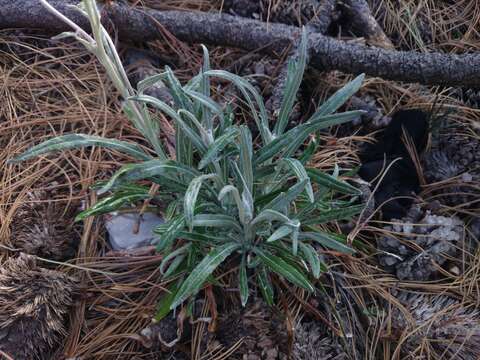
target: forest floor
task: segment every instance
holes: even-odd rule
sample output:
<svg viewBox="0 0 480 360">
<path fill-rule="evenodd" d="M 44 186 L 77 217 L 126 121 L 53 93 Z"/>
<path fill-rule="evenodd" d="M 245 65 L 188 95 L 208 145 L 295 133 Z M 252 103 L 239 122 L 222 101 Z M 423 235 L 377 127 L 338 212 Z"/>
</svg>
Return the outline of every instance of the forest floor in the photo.
<svg viewBox="0 0 480 360">
<path fill-rule="evenodd" d="M 377 214 L 348 222 L 329 224 L 335 230 L 352 232 L 367 245 L 354 257 L 337 257 L 320 280 L 324 290 L 315 296 L 287 286 L 274 311 L 255 300 L 243 311 L 233 293 L 218 303 L 217 332 L 210 332 L 205 321 L 185 325 L 182 341 L 170 350 L 151 342 L 146 333 L 159 326 L 169 327 L 176 338 L 176 321 L 150 326 L 158 300 L 166 292 L 158 270 L 160 255 L 147 249 L 142 253 L 117 253 L 109 247 L 102 218 L 88 218 L 82 223 L 73 223 L 77 213 L 98 200 L 90 187 L 110 175 L 123 164 L 133 161 L 126 155 L 104 149 L 70 150 L 16 166 L 6 162 L 31 146 L 54 136 L 74 132 L 135 141 L 139 136 L 122 112 L 116 93 L 99 62 L 75 41 L 54 41 L 32 30 L 4 30 L 0 32 L 0 269 L 0 282 L 3 287 L 15 271 L 8 262 L 24 253 L 33 255 L 34 263 L 24 264 L 26 270 L 36 273 L 27 285 L 11 292 L 11 303 L 36 292 L 36 287 L 49 276 L 47 271 L 64 274 L 55 285 L 58 299 L 52 301 L 52 311 L 62 313 L 60 292 L 67 292 L 72 299 L 66 315 L 65 332 L 58 338 L 59 344 L 45 347 L 45 359 L 287 359 L 381 359 L 480 359 L 479 256 L 480 216 L 480 90 L 457 87 L 430 86 L 389 81 L 367 76 L 361 89 L 344 109 L 367 109 L 367 113 L 352 124 L 335 127 L 322 134 L 320 148 L 311 165 L 329 171 L 337 165 L 343 169 L 355 169 L 361 164 L 359 153 L 366 141 L 370 143 L 398 110 L 411 109 L 443 113 L 446 126 L 435 126 L 424 154 L 419 154 L 418 171 L 422 187 L 406 217 L 383 222 Z M 376 18 L 396 49 L 430 52 L 462 53 L 480 51 L 480 3 L 476 1 L 418 0 L 368 0 Z M 212 69 L 226 69 L 249 78 L 268 100 L 271 95 L 286 54 L 277 58 L 225 47 L 209 47 Z M 159 69 L 168 64 L 183 82 L 191 78 L 202 65 L 201 46 L 185 44 L 167 33 L 164 40 L 148 43 L 148 52 Z M 299 122 L 353 76 L 336 71 L 324 72 L 309 69 L 303 82 L 297 108 Z M 228 3 L 214 0 L 147 0 L 130 2 L 158 10 L 179 9 L 233 12 Z M 292 23 L 302 22 L 301 1 L 265 0 L 263 8 L 250 11 L 245 5 L 235 9 L 238 16 L 253 16 L 272 21 L 290 6 L 298 6 L 288 14 L 300 14 Z M 360 41 L 340 20 L 328 31 L 339 39 Z M 210 299 L 199 300 L 200 317 L 212 316 Z M 45 333 L 35 329 L 25 339 L 33 349 L 39 332 L 49 342 L 48 325 Z M 121 55 L 133 47 L 147 50 L 146 44 L 122 44 Z M 11 305 L 0 301 L 0 312 Z M 421 240 L 430 234 L 433 240 Z"/>
</svg>

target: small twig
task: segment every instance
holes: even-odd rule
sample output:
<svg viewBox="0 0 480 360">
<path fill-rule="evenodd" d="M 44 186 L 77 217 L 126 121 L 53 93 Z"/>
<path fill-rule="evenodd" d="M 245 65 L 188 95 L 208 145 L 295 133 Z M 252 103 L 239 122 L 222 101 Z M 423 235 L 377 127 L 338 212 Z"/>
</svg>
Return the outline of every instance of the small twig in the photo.
<svg viewBox="0 0 480 360">
<path fill-rule="evenodd" d="M 160 186 L 157 184 L 152 184 L 149 191 L 149 198 L 145 199 L 143 204 L 142 207 L 139 212 L 139 216 L 134 228 L 133 231 L 134 234 L 138 234 L 140 228 L 141 222 L 143 219 L 143 215 L 145 212 L 151 200 L 151 199 L 154 195 L 159 189 Z"/>
<path fill-rule="evenodd" d="M 205 293 L 208 300 L 208 304 L 210 312 L 211 320 L 208 327 L 208 331 L 211 333 L 215 333 L 217 326 L 217 320 L 218 316 L 217 305 L 213 291 L 212 287 L 213 286 L 209 285 L 205 288 Z"/>
</svg>

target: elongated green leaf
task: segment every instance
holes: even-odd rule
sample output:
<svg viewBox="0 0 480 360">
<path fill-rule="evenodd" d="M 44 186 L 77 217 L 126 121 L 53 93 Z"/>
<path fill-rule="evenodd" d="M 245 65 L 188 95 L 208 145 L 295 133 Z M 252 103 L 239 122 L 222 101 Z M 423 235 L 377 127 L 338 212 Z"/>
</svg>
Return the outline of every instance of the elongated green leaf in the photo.
<svg viewBox="0 0 480 360">
<path fill-rule="evenodd" d="M 223 116 L 223 111 L 221 107 L 214 101 L 211 98 L 204 95 L 195 91 L 190 90 L 186 90 L 186 94 L 191 97 L 203 106 L 204 106 L 204 108 L 209 110 L 219 117 L 221 122 L 223 122 L 224 121 Z M 210 118 L 206 125 L 207 129 L 211 132 L 213 132 L 213 124 Z M 212 125 L 209 124 L 212 123 Z"/>
<path fill-rule="evenodd" d="M 254 177 L 257 182 L 261 179 L 267 178 L 271 177 L 271 176 L 275 171 L 276 164 L 264 164 L 255 168 L 254 171 L 255 176 Z"/>
<path fill-rule="evenodd" d="M 303 288 L 313 293 L 314 288 L 305 275 L 300 270 L 289 264 L 281 258 L 270 253 L 257 247 L 253 249 L 255 253 L 267 267 L 273 271 L 286 279 L 293 284 Z"/>
<path fill-rule="evenodd" d="M 350 121 L 353 119 L 358 117 L 358 115 L 363 114 L 363 111 L 350 111 L 332 115 L 328 115 L 314 120 L 301 125 L 299 125 L 300 131 L 299 135 L 293 141 L 289 143 L 286 149 L 283 153 L 283 157 L 292 157 L 299 148 L 303 145 L 310 134 L 312 134 L 320 130 L 333 126 L 342 124 Z"/>
<path fill-rule="evenodd" d="M 211 245 L 216 245 L 225 243 L 225 239 L 226 239 L 225 235 L 217 234 L 220 236 L 214 236 L 211 232 L 205 233 L 195 232 L 195 229 L 193 232 L 181 231 L 179 232 L 178 237 L 185 240 L 188 240 L 202 244 L 202 246 L 206 244 Z"/>
<path fill-rule="evenodd" d="M 178 109 L 182 108 L 193 112 L 194 108 L 191 101 L 186 94 L 179 80 L 176 78 L 174 73 L 169 66 L 165 66 L 165 72 L 167 81 L 169 86 L 170 92 L 174 100 L 176 106 Z"/>
<path fill-rule="evenodd" d="M 197 140 L 193 145 L 198 146 L 200 150 L 203 144 L 198 139 L 199 139 L 198 135 L 189 128 L 181 118 L 179 114 L 169 105 L 157 98 L 146 95 L 139 95 L 129 98 L 132 100 L 143 102 L 156 107 L 173 119 L 175 123 L 175 135 L 176 143 L 175 150 L 177 162 L 184 164 L 191 164 L 192 160 L 192 152 L 191 147 L 193 139 L 197 138 Z M 187 110 L 192 110 L 192 106 L 190 106 L 190 101 L 183 92 L 182 88 L 171 72 L 167 67 L 166 75 L 170 85 L 171 94 L 175 102 L 178 106 Z"/>
<path fill-rule="evenodd" d="M 215 178 L 218 175 L 214 174 L 204 174 L 206 175 L 201 175 L 193 179 L 190 183 L 184 197 L 184 210 L 185 220 L 191 232 L 193 228 L 193 222 L 196 203 L 199 192 L 203 181 Z"/>
<path fill-rule="evenodd" d="M 252 136 L 250 131 L 248 127 L 244 125 L 240 126 L 240 140 L 239 147 L 240 161 L 239 163 L 241 172 L 243 175 L 246 184 L 250 194 L 253 194 L 253 186 L 254 180 L 252 164 L 253 153 L 253 149 Z"/>
<path fill-rule="evenodd" d="M 168 268 L 163 275 L 163 278 L 167 279 L 177 274 L 178 274 L 180 267 L 185 264 L 187 256 L 187 254 L 181 254 L 177 256 L 176 256 L 173 261 L 169 264 Z"/>
<path fill-rule="evenodd" d="M 140 95 L 132 97 L 129 99 L 132 100 L 146 103 L 158 108 L 159 109 L 167 115 L 173 119 L 179 119 L 179 117 L 176 111 L 169 105 L 159 99 L 152 96 L 146 95 Z"/>
<path fill-rule="evenodd" d="M 180 203 L 179 199 L 176 199 L 176 200 L 168 202 L 168 204 L 166 209 L 164 212 L 164 219 L 168 221 L 175 217 L 180 207 Z"/>
<path fill-rule="evenodd" d="M 104 214 L 117 210 L 127 204 L 132 204 L 138 201 L 150 198 L 151 197 L 148 193 L 132 193 L 124 192 L 126 193 L 115 194 L 111 196 L 105 198 L 98 202 L 94 205 L 88 209 L 82 212 L 76 216 L 75 221 L 79 221 L 83 220 L 88 217 L 93 216 Z"/>
<path fill-rule="evenodd" d="M 301 41 L 299 45 L 298 54 L 299 52 L 298 60 L 291 60 L 289 64 L 286 82 L 282 102 L 278 119 L 276 123 L 274 132 L 276 136 L 281 135 L 285 130 L 288 124 L 288 121 L 292 112 L 293 106 L 302 81 L 306 65 L 307 53 L 307 33 L 304 27 L 302 31 Z"/>
<path fill-rule="evenodd" d="M 229 243 L 222 246 L 217 247 L 210 251 L 196 267 L 182 284 L 176 295 L 170 307 L 173 310 L 184 301 L 191 296 L 197 293 L 201 288 L 206 280 L 221 263 L 236 250 L 240 248 L 240 244 L 233 243 Z"/>
<path fill-rule="evenodd" d="M 213 141 L 213 136 L 209 133 L 192 113 L 186 110 L 182 109 L 181 108 L 178 112 L 180 116 L 181 115 L 185 117 L 196 127 L 205 146 L 205 150 L 201 151 L 201 155 L 202 155 L 206 152 L 207 148 Z"/>
<path fill-rule="evenodd" d="M 245 225 L 251 219 L 246 218 L 246 210 L 248 211 L 250 209 L 246 209 L 243 203 L 238 190 L 237 188 L 231 185 L 225 185 L 221 190 L 218 196 L 219 201 L 223 200 L 226 195 L 230 193 L 232 194 L 236 203 L 238 209 L 240 222 Z"/>
<path fill-rule="evenodd" d="M 358 214 L 364 209 L 364 205 L 362 204 L 346 207 L 336 208 L 323 212 L 319 215 L 307 214 L 303 217 L 306 218 L 301 222 L 305 225 L 317 225 L 325 223 L 332 221 L 344 220 L 349 219 Z"/>
<path fill-rule="evenodd" d="M 210 70 L 210 66 L 209 53 L 207 48 L 202 44 L 203 57 L 202 72 L 204 73 Z M 210 96 L 210 81 L 207 75 L 202 78 L 201 84 L 201 88 L 202 94 L 208 97 Z"/>
<path fill-rule="evenodd" d="M 304 190 L 307 183 L 304 179 L 304 181 L 299 182 L 292 186 L 287 192 L 283 192 L 278 195 L 263 208 L 270 209 L 278 211 L 284 211 Z"/>
<path fill-rule="evenodd" d="M 267 243 L 276 241 L 287 236 L 288 235 L 292 232 L 292 226 L 282 225 L 266 240 Z"/>
<path fill-rule="evenodd" d="M 265 209 L 256 217 L 255 217 L 251 223 L 252 226 L 256 225 L 263 222 L 268 222 L 270 223 L 274 221 L 278 221 L 284 223 L 290 223 L 291 221 L 288 217 L 277 211 L 272 209 Z"/>
<path fill-rule="evenodd" d="M 205 146 L 196 132 L 182 120 L 181 116 L 171 107 L 162 101 L 154 97 L 146 95 L 140 95 L 130 98 L 133 100 L 140 101 L 155 106 L 170 117 L 175 122 L 176 128 L 176 155 L 177 161 L 186 164 L 190 163 L 189 158 L 191 158 L 190 141 L 200 152 L 205 152 Z M 177 100 L 177 101 L 185 102 L 182 100 Z M 187 109 L 191 107 L 188 105 Z M 173 90 L 171 94 L 174 94 Z M 185 137 L 182 135 L 185 134 Z"/>
<path fill-rule="evenodd" d="M 200 91 L 205 97 L 210 98 L 210 80 L 208 76 L 203 76 L 204 73 L 210 70 L 210 66 L 209 53 L 207 48 L 203 45 L 201 45 L 203 53 L 203 62 L 201 71 L 200 76 L 201 76 Z M 201 108 L 202 118 L 202 124 L 204 124 L 209 134 L 213 134 L 213 119 L 207 106 L 199 104 Z M 220 123 L 224 123 L 223 114 L 220 117 Z M 188 87 L 184 87 L 185 90 L 188 91 Z"/>
<path fill-rule="evenodd" d="M 170 307 L 176 295 L 176 294 L 180 287 L 180 281 L 174 281 L 167 289 L 167 294 L 164 294 L 157 305 L 156 312 L 154 319 L 157 321 L 159 321 L 166 317 L 171 311 Z"/>
<path fill-rule="evenodd" d="M 313 189 L 311 184 L 310 179 L 304 167 L 300 161 L 292 158 L 286 158 L 281 160 L 280 164 L 285 164 L 296 176 L 300 182 L 302 181 L 306 181 L 306 191 L 310 202 L 314 202 L 314 196 Z"/>
<path fill-rule="evenodd" d="M 298 238 L 300 226 L 301 225 L 299 221 L 297 219 L 293 219 L 290 224 L 292 227 L 292 232 L 290 235 L 290 236 L 292 243 L 292 253 L 295 257 L 297 255 L 299 242 L 298 243 Z"/>
<path fill-rule="evenodd" d="M 178 163 L 172 160 L 158 160 L 154 159 L 137 164 L 131 164 L 123 166 L 108 182 L 99 192 L 99 194 L 105 193 L 120 183 L 125 182 L 129 182 L 161 176 L 165 177 L 170 180 L 175 180 L 186 185 L 195 177 L 200 175 L 199 172 L 192 168 Z"/>
<path fill-rule="evenodd" d="M 227 215 L 215 214 L 199 214 L 194 216 L 193 226 L 198 227 L 209 227 L 230 228 L 234 228 L 241 231 L 242 229 L 238 222 L 232 217 Z"/>
<path fill-rule="evenodd" d="M 268 274 L 265 267 L 263 266 L 262 265 L 257 274 L 257 279 L 260 290 L 264 299 L 267 304 L 267 305 L 272 306 L 274 305 L 274 291 Z"/>
<path fill-rule="evenodd" d="M 239 279 L 240 297 L 243 308 L 247 304 L 249 296 L 249 291 L 247 273 L 245 257 L 245 254 L 242 258 L 242 261 L 240 265 L 239 274 Z"/>
<path fill-rule="evenodd" d="M 227 185 L 223 187 L 219 193 L 218 198 L 221 202 L 227 195 L 228 194 L 232 194 L 236 202 L 239 207 L 241 206 L 241 201 L 240 194 L 238 190 L 235 186 L 231 185 Z"/>
<path fill-rule="evenodd" d="M 346 194 L 360 195 L 361 191 L 353 186 L 343 181 L 339 180 L 332 176 L 321 171 L 321 170 L 314 168 L 305 168 L 308 175 L 313 182 L 326 187 L 333 190 Z"/>
<path fill-rule="evenodd" d="M 301 259 L 301 258 L 293 254 L 290 248 L 283 242 L 276 242 L 270 243 L 265 245 L 264 248 L 280 257 L 286 262 L 290 265 L 297 268 L 302 265 L 306 271 L 308 268 L 305 263 Z"/>
<path fill-rule="evenodd" d="M 247 102 L 257 125 L 264 143 L 269 143 L 273 138 L 268 126 L 268 117 L 265 105 L 261 96 L 258 92 L 248 81 L 237 75 L 221 70 L 209 70 L 202 75 L 207 76 L 216 76 L 230 81 L 241 91 Z M 251 98 L 253 96 L 259 108 L 260 114 L 256 111 L 255 105 Z"/>
<path fill-rule="evenodd" d="M 337 236 L 323 232 L 302 232 L 298 235 L 300 239 L 307 239 L 312 240 L 328 248 L 344 253 L 351 254 L 355 253 L 355 250 L 345 244 L 341 242 L 341 238 Z"/>
<path fill-rule="evenodd" d="M 242 201 L 244 212 L 244 217 L 245 223 L 249 222 L 253 218 L 254 208 L 254 202 L 253 197 L 250 191 L 246 180 L 239 168 L 236 162 L 230 159 L 230 164 L 234 170 L 238 178 L 243 186 L 242 197 Z"/>
<path fill-rule="evenodd" d="M 236 127 L 232 127 L 227 129 L 225 133 L 221 136 L 215 140 L 213 144 L 211 144 L 206 153 L 200 162 L 198 168 L 202 169 L 209 164 L 214 161 L 218 159 L 218 154 L 230 144 L 232 144 L 239 133 L 239 129 Z"/>
<path fill-rule="evenodd" d="M 167 276 L 175 270 L 171 269 L 174 264 L 170 262 L 178 257 L 179 257 L 187 252 L 191 247 L 191 243 L 189 243 L 173 251 L 163 258 L 160 264 L 160 268 L 159 269 L 164 278 L 169 277 Z M 176 264 L 177 267 L 180 264 Z M 183 260 L 184 256 L 182 259 Z M 167 268 L 168 265 L 168 269 Z M 167 273 L 168 270 L 168 274 Z"/>
<path fill-rule="evenodd" d="M 310 141 L 308 145 L 302 153 L 300 158 L 299 161 L 304 165 L 308 163 L 312 158 L 314 154 L 315 154 L 318 147 L 318 143 L 314 136 Z"/>
<path fill-rule="evenodd" d="M 266 161 L 276 156 L 281 155 L 287 157 L 291 157 L 294 153 L 305 141 L 309 135 L 319 130 L 350 121 L 364 112 L 360 111 L 350 111 L 347 112 L 326 116 L 304 124 L 299 125 L 276 138 L 271 142 L 260 149 L 257 153 L 254 159 L 254 164 L 257 166 Z"/>
<path fill-rule="evenodd" d="M 360 75 L 340 89 L 319 107 L 309 120 L 309 121 L 313 121 L 323 116 L 331 114 L 339 108 L 354 94 L 358 91 L 362 84 L 365 76 L 365 74 L 360 74 Z"/>
<path fill-rule="evenodd" d="M 170 220 L 159 226 L 153 232 L 158 235 L 159 239 L 157 242 L 157 251 L 162 251 L 172 245 L 175 239 L 179 236 L 180 232 L 184 229 L 186 225 L 185 218 L 183 214 L 178 215 Z"/>
<path fill-rule="evenodd" d="M 166 77 L 166 73 L 159 73 L 161 74 L 156 74 L 148 77 L 138 82 L 137 86 L 137 90 L 141 95 L 147 89 L 159 83 L 163 84 L 163 79 L 164 81 Z"/>
<path fill-rule="evenodd" d="M 206 154 L 207 149 L 208 133 L 207 135 L 200 133 L 200 137 L 197 132 L 183 120 L 176 120 L 177 127 L 182 131 L 200 153 L 202 155 Z M 193 122 L 194 117 L 192 118 L 190 115 L 194 116 L 190 113 L 191 112 L 179 110 L 179 115 L 184 116 L 188 119 Z"/>
<path fill-rule="evenodd" d="M 22 154 L 10 160 L 9 163 L 16 163 L 47 153 L 51 152 L 83 147 L 97 146 L 117 150 L 132 156 L 137 159 L 142 160 L 150 160 L 152 157 L 146 154 L 138 145 L 122 141 L 95 136 L 80 134 L 69 134 L 50 139 L 38 145 L 34 146 Z"/>
<path fill-rule="evenodd" d="M 158 122 L 152 119 L 148 110 L 144 104 L 138 104 L 137 102 L 126 99 L 128 100 L 123 103 L 122 109 L 125 114 L 132 123 L 152 146 L 154 149 L 158 157 L 162 160 L 169 159 L 165 152 L 164 148 L 158 135 L 160 133 Z"/>
<path fill-rule="evenodd" d="M 311 245 L 300 242 L 299 245 L 301 253 L 310 266 L 312 274 L 313 274 L 314 278 L 318 279 L 320 276 L 322 267 L 320 258 L 317 252 Z"/>
</svg>

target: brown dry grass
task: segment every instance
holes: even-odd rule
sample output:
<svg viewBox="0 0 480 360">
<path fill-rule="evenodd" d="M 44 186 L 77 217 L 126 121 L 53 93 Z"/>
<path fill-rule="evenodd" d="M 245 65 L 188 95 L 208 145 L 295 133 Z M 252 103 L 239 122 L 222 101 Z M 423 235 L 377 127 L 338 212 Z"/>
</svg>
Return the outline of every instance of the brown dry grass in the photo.
<svg viewBox="0 0 480 360">
<path fill-rule="evenodd" d="M 0 53 L 1 96 L 4 100 L 0 109 L 0 137 L 2 144 L 0 155 L 1 168 L 0 205 L 0 235 L 1 257 L 5 258 L 14 254 L 9 236 L 9 227 L 17 209 L 25 200 L 25 195 L 37 189 L 54 190 L 59 197 L 42 201 L 57 201 L 66 207 L 72 206 L 78 209 L 82 201 L 90 205 L 95 199 L 88 189 L 92 184 L 124 163 L 132 160 L 118 153 L 96 149 L 64 152 L 19 165 L 6 165 L 6 160 L 30 146 L 54 135 L 75 132 L 134 140 L 138 136 L 121 113 L 111 87 L 104 74 L 94 59 L 78 46 L 43 44 L 42 48 L 34 46 L 35 40 L 3 33 L 1 37 L 0 47 L 5 50 Z M 83 234 L 76 259 L 60 268 L 77 276 L 82 295 L 77 300 L 69 322 L 69 336 L 64 345 L 65 355 L 80 355 L 94 359 L 111 358 L 121 353 L 134 352 L 139 346 L 129 338 L 148 324 L 158 296 L 162 289 L 157 270 L 158 256 L 119 259 L 101 257 L 106 251 L 99 223 L 89 219 L 83 225 Z M 72 219 L 59 219 L 59 221 L 72 221 Z"/>
<path fill-rule="evenodd" d="M 57 197 L 42 201 L 56 201 L 67 207 L 79 207 L 81 203 L 92 204 L 96 199 L 89 187 L 130 159 L 118 153 L 99 149 L 71 151 L 44 157 L 19 165 L 6 165 L 7 160 L 30 146 L 54 135 L 73 132 L 86 133 L 115 138 L 135 140 L 139 138 L 121 113 L 114 93 L 102 70 L 93 58 L 77 45 L 46 43 L 44 39 L 4 32 L 0 34 L 0 160 L 0 262 L 16 253 L 9 235 L 10 224 L 19 206 L 25 201 L 27 193 L 39 189 L 54 189 Z M 67 338 L 59 352 L 87 359 L 120 359 L 147 358 L 138 337 L 139 332 L 149 324 L 158 298 L 165 290 L 158 273 L 159 255 L 104 257 L 108 250 L 103 237 L 103 230 L 100 221 L 89 219 L 85 222 L 77 258 L 65 264 L 54 264 L 44 259 L 45 266 L 54 266 L 77 277 L 81 294 L 71 312 Z M 356 341 L 363 342 L 364 351 L 359 359 L 400 359 L 398 344 L 411 334 L 393 335 L 389 308 L 397 307 L 408 314 L 393 294 L 399 289 L 438 294 L 452 294 L 466 304 L 479 305 L 479 290 L 480 255 L 466 253 L 460 261 L 461 275 L 448 274 L 442 282 L 422 283 L 402 282 L 378 270 L 373 252 L 368 251 L 357 259 L 339 262 L 333 267 L 352 306 L 345 316 L 351 324 L 366 318 L 371 325 L 366 334 L 356 326 L 351 326 Z M 378 10 L 387 34 L 398 37 L 397 45 L 404 48 L 428 51 L 433 49 L 460 52 L 479 49 L 480 5 L 475 1 L 384 1 Z M 449 95 L 449 89 L 435 88 L 390 82 L 369 78 L 360 92 L 375 97 L 387 115 L 400 108 L 430 108 L 435 99 L 446 108 L 454 110 L 453 117 L 469 126 L 480 119 L 480 111 L 467 108 Z M 356 135 L 340 139 L 331 135 L 324 138 L 325 145 L 313 159 L 318 168 L 331 169 L 336 162 L 350 168 L 359 162 L 354 150 L 364 138 Z M 152 47 L 158 52 L 178 59 L 179 75 L 186 79 L 198 69 L 201 59 L 200 49 L 177 42 L 168 34 L 164 34 L 169 43 L 157 42 Z M 134 0 L 130 2 L 160 9 L 185 9 L 206 10 L 221 7 L 221 1 L 182 1 Z M 346 82 L 345 75 L 334 72 L 319 79 L 315 95 L 321 99 Z M 244 54 L 234 50 L 212 49 L 212 63 L 219 68 L 230 68 Z M 228 359 L 229 349 L 219 349 L 213 354 L 199 354 L 198 340 L 205 326 L 201 324 L 194 333 L 195 359 Z M 356 229 L 359 237 L 373 245 L 372 239 L 381 234 L 376 223 Z M 299 305 L 306 299 L 302 293 L 286 299 L 295 318 L 303 316 Z M 417 36 L 419 19 L 431 30 L 432 42 L 426 44 Z M 339 314 L 329 318 L 332 326 L 344 337 Z M 355 312 L 364 309 L 370 315 L 363 317 Z M 335 310 L 335 298 L 331 299 L 330 309 Z M 338 293 L 334 280 L 331 291 Z M 152 351 L 150 358 L 162 356 Z"/>
<path fill-rule="evenodd" d="M 376 0 L 369 0 L 375 15 L 384 29 L 387 35 L 396 40 L 395 45 L 408 49 L 424 51 L 438 50 L 459 52 L 479 50 L 480 34 L 479 30 L 480 16 L 480 6 L 477 1 L 463 0 L 458 1 L 442 0 L 405 0 L 401 1 L 391 0 L 380 1 Z"/>
</svg>

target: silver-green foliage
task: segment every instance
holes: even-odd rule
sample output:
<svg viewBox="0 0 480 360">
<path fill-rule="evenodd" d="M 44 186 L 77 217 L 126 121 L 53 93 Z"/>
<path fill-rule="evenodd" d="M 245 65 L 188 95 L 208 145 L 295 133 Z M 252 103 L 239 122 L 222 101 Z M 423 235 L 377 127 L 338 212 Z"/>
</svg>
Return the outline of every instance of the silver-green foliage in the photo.
<svg viewBox="0 0 480 360">
<path fill-rule="evenodd" d="M 318 145 L 314 136 L 322 129 L 349 121 L 360 114 L 356 111 L 333 114 L 361 86 L 363 75 L 358 76 L 330 98 L 304 123 L 289 129 L 288 122 L 305 68 L 307 52 L 307 34 L 303 31 L 300 59 L 291 62 L 281 110 L 272 131 L 263 99 L 247 80 L 228 72 L 209 69 L 208 52 L 204 47 L 204 64 L 199 74 L 183 86 L 169 68 L 139 84 L 137 91 L 133 90 L 126 79 L 114 47 L 98 20 L 98 12 L 93 0 L 86 0 L 84 5 L 94 30 L 95 41 L 80 40 L 99 58 L 126 101 L 125 112 L 150 143 L 154 157 L 146 153 L 136 144 L 84 135 L 65 135 L 35 146 L 14 160 L 19 161 L 51 151 L 81 146 L 102 146 L 125 152 L 137 159 L 137 163 L 125 165 L 100 187 L 99 194 L 110 193 L 96 205 L 79 215 L 78 219 L 107 212 L 150 197 L 147 187 L 136 185 L 142 179 L 158 184 L 163 191 L 170 194 L 166 223 L 156 229 L 158 249 L 165 255 L 160 267 L 163 277 L 176 277 L 171 294 L 162 299 L 158 319 L 197 293 L 208 282 L 215 282 L 212 273 L 228 260 L 229 267 L 237 268 L 241 302 L 246 305 L 251 287 L 255 283 L 269 305 L 274 302 L 271 275 L 275 274 L 308 291 L 313 291 L 310 274 L 317 279 L 326 267 L 313 244 L 342 253 L 354 253 L 342 236 L 323 231 L 315 226 L 329 221 L 348 218 L 360 212 L 362 207 L 352 203 L 359 194 L 357 189 L 337 177 L 305 166 Z M 253 134 L 250 127 L 237 121 L 231 108 L 214 100 L 210 93 L 210 81 L 213 77 L 228 80 L 238 88 L 249 108 L 256 127 Z M 176 126 L 176 160 L 167 159 L 158 135 L 158 126 L 148 112 L 146 104 L 162 111 Z M 143 90 L 159 81 L 167 85 L 174 100 L 171 105 L 144 94 Z M 336 192 L 344 195 L 340 200 Z"/>
</svg>

